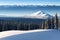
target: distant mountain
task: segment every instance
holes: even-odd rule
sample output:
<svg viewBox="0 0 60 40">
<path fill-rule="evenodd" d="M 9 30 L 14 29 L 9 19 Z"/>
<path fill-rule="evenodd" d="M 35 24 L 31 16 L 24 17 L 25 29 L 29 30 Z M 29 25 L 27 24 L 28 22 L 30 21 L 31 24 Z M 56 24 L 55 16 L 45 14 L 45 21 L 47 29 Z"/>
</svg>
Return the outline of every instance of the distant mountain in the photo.
<svg viewBox="0 0 60 40">
<path fill-rule="evenodd" d="M 42 19 L 51 18 L 52 16 L 43 12 L 39 10 L 39 11 L 36 12 L 29 15 L 21 16 L 19 16 L 21 18 L 35 18 Z M 0 15 L 0 17 L 19 17 L 18 16 L 14 16 L 4 15 Z"/>
<path fill-rule="evenodd" d="M 6 8 L 4 9 L 9 8 L 15 8 L 26 7 L 60 7 L 60 6 L 54 5 L 0 5 L 0 9 L 2 9 Z"/>
<path fill-rule="evenodd" d="M 24 17 L 29 18 L 41 18 L 42 19 L 51 18 L 52 16 L 43 12 L 39 10 L 39 11 L 36 12 L 30 15 Z"/>
</svg>

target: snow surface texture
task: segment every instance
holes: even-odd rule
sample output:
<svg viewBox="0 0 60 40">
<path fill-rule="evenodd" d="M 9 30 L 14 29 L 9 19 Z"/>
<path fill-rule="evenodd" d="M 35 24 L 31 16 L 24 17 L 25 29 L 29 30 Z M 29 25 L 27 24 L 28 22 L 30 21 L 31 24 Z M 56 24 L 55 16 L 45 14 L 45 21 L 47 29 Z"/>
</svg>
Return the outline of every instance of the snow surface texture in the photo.
<svg viewBox="0 0 60 40">
<path fill-rule="evenodd" d="M 41 31 L 39 32 L 44 31 L 48 31 L 46 30 L 37 30 L 25 31 L 15 30 L 11 30 L 13 31 L 8 31 L 0 32 L 0 38 L 1 38 L 13 35 L 22 34 L 27 33 L 36 32 Z"/>
<path fill-rule="evenodd" d="M 13 31 L 1 32 L 0 35 L 0 40 L 60 40 L 60 31 L 58 30 L 54 30 L 56 29 L 52 30 L 54 29 L 49 29 L 45 30 L 37 30 L 25 31 Z M 7 34 L 5 35 L 5 33 L 9 33 Z M 8 35 L 10 36 L 5 36 L 7 35 Z M 4 36 L 6 37 L 1 37 Z M 1 35 L 1 33 L 2 33 L 2 34 Z M 11 34 L 12 34 L 12 35 L 11 36 Z"/>
<path fill-rule="evenodd" d="M 32 15 L 25 16 L 25 18 L 41 18 L 42 19 L 51 18 L 52 16 L 48 14 L 46 14 L 40 10 L 36 12 L 31 14 Z"/>
</svg>

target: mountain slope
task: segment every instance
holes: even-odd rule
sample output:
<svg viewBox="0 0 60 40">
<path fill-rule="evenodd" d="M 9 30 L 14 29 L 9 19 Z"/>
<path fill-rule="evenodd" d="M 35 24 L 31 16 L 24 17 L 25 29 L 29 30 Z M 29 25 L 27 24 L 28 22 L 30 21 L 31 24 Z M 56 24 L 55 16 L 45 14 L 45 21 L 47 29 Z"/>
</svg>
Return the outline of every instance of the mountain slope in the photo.
<svg viewBox="0 0 60 40">
<path fill-rule="evenodd" d="M 24 17 L 31 18 L 41 18 L 42 19 L 51 18 L 52 16 L 48 14 L 46 14 L 43 12 L 39 10 L 39 11 L 36 12 L 30 15 Z"/>
</svg>

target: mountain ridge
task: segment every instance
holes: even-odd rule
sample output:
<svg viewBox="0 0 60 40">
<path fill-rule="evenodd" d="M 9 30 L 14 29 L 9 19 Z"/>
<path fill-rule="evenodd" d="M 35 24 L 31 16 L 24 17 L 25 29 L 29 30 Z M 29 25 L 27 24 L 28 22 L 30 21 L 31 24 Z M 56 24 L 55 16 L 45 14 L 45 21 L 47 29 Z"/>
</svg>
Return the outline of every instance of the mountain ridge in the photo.
<svg viewBox="0 0 60 40">
<path fill-rule="evenodd" d="M 32 15 L 25 16 L 25 18 L 39 18 L 44 19 L 53 17 L 51 16 L 53 15 L 47 14 L 45 13 L 40 10 L 36 12 L 31 14 Z"/>
</svg>

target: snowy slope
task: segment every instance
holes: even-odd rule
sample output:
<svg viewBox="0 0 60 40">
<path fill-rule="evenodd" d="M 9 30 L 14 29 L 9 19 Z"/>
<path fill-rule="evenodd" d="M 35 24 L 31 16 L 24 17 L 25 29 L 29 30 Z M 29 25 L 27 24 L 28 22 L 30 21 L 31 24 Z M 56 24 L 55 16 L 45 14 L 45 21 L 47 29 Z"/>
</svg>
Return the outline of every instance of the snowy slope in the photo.
<svg viewBox="0 0 60 40">
<path fill-rule="evenodd" d="M 26 31 L 14 30 L 10 30 L 12 31 L 8 31 L 0 32 L 0 38 L 7 37 L 12 35 L 21 34 L 28 33 L 40 31 L 40 32 L 43 31 L 48 31 L 46 30 L 36 30 Z"/>
<path fill-rule="evenodd" d="M 55 30 L 55 29 L 54 30 L 53 29 L 47 29 L 47 30 L 31 30 L 31 31 L 26 31 L 27 32 L 23 31 L 23 32 L 22 31 L 10 31 L 10 34 L 7 34 L 7 35 L 10 35 L 10 34 L 15 34 L 15 35 L 11 35 L 11 36 L 2 37 L 2 38 L 0 38 L 0 40 L 60 40 L 60 31 L 59 30 Z M 4 33 L 9 33 L 9 31 L 6 32 Z M 2 36 L 5 36 L 2 34 Z M 15 33 L 17 33 L 16 35 Z M 22 32 L 22 33 L 21 32 Z M 25 32 L 25 33 L 24 33 Z M 1 37 L 1 36 L 0 37 Z"/>
<path fill-rule="evenodd" d="M 36 12 L 31 14 L 32 15 L 24 16 L 27 18 L 43 18 L 41 19 L 51 18 L 52 16 L 43 12 L 39 10 L 39 11 Z"/>
</svg>

